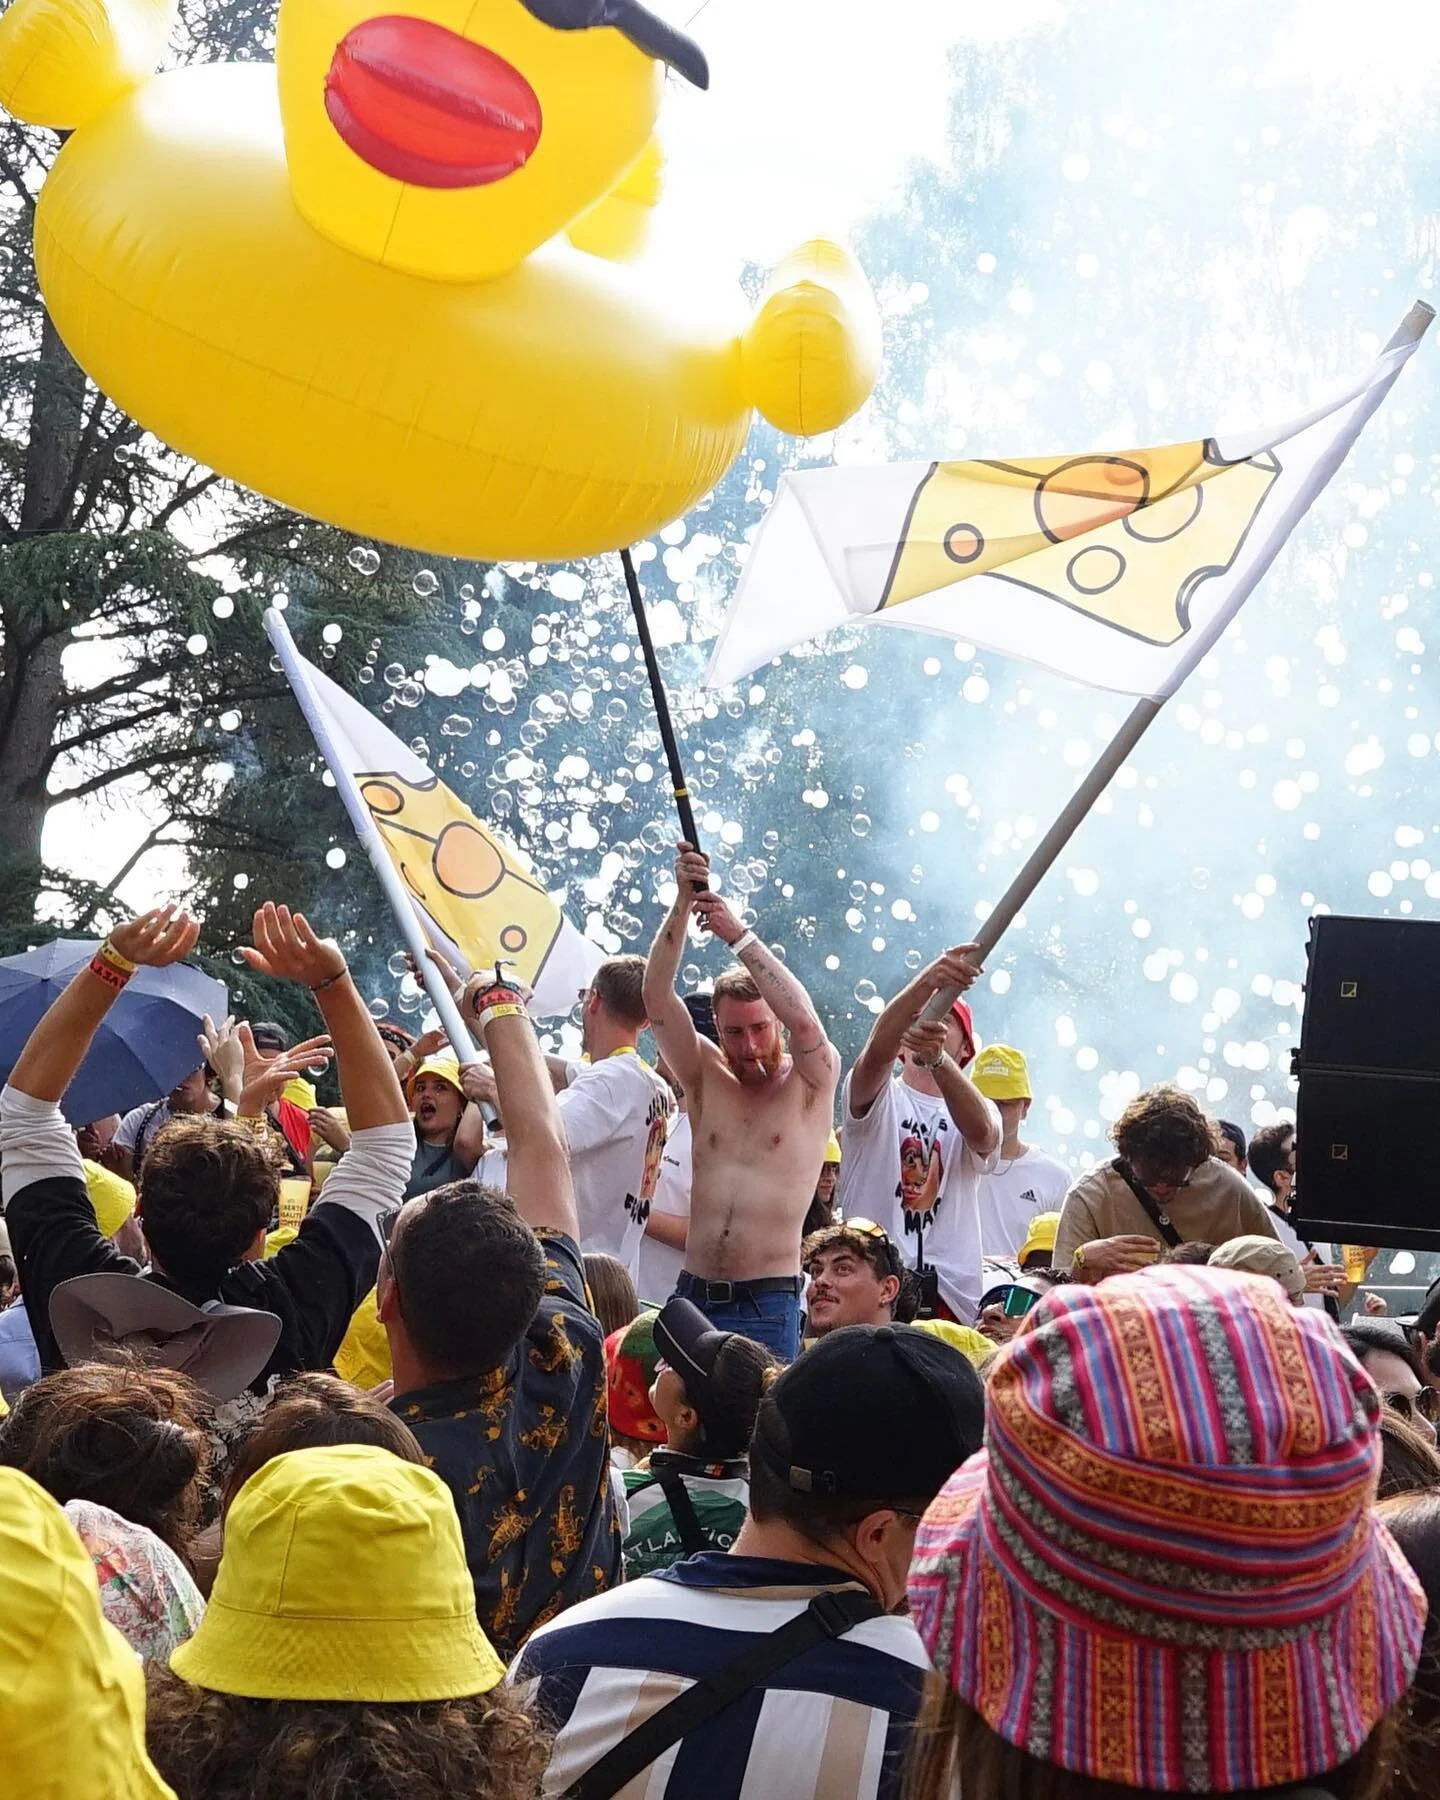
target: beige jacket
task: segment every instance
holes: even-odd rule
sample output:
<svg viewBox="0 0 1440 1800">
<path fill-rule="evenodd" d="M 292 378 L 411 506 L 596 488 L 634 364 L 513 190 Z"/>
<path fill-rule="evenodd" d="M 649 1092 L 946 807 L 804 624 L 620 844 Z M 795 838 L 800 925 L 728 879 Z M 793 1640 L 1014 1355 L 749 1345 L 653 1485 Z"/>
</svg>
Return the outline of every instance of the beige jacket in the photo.
<svg viewBox="0 0 1440 1800">
<path fill-rule="evenodd" d="M 1218 1244 L 1241 1235 L 1277 1236 L 1269 1210 L 1242 1176 L 1213 1157 L 1196 1171 L 1189 1184 L 1162 1207 L 1181 1239 Z M 1107 1161 L 1073 1184 L 1064 1201 L 1054 1255 L 1054 1267 L 1069 1270 L 1077 1247 L 1099 1239 L 1122 1235 L 1146 1235 L 1163 1245 L 1165 1240 L 1123 1179 Z"/>
</svg>

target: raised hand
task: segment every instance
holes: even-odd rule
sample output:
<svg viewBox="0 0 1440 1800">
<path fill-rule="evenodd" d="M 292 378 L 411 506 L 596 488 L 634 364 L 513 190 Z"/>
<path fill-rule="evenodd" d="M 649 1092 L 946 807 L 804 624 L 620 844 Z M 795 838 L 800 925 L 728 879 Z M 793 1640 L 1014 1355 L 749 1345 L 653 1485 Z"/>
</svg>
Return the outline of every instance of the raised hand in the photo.
<svg viewBox="0 0 1440 1800">
<path fill-rule="evenodd" d="M 249 1046 L 245 1080 L 237 1106 L 237 1114 L 242 1117 L 260 1116 L 280 1098 L 284 1088 L 292 1081 L 304 1077 L 311 1068 L 328 1063 L 333 1053 L 328 1037 L 307 1040 L 267 1061 L 256 1054 L 248 1025 L 242 1025 L 239 1030 Z"/>
<path fill-rule="evenodd" d="M 478 1062 L 463 1066 L 460 1073 L 462 1090 L 467 1100 L 477 1103 L 486 1103 L 498 1107 L 497 1089 L 492 1069 Z"/>
<path fill-rule="evenodd" d="M 974 942 L 948 949 L 932 962 L 925 971 L 924 978 L 933 993 L 946 989 L 957 989 L 961 992 L 968 991 L 983 973 L 979 958 L 979 947 Z"/>
<path fill-rule="evenodd" d="M 349 1132 L 334 1113 L 324 1108 L 317 1107 L 309 1110 L 308 1117 L 313 1135 L 341 1155 L 349 1150 L 351 1141 Z"/>
<path fill-rule="evenodd" d="M 919 1020 L 907 1030 L 901 1038 L 902 1047 L 909 1052 L 914 1061 L 923 1067 L 935 1067 L 945 1052 L 947 1031 L 946 1021 L 940 1020 Z"/>
<path fill-rule="evenodd" d="M 107 942 L 121 957 L 139 966 L 163 967 L 181 960 L 194 950 L 201 926 L 184 910 L 172 903 L 148 911 L 133 919 L 122 922 L 110 931 Z"/>
<path fill-rule="evenodd" d="M 683 841 L 677 845 L 678 853 L 675 868 L 675 873 L 680 903 L 687 908 L 692 905 L 696 897 L 710 887 L 710 859 L 693 846 Z"/>
<path fill-rule="evenodd" d="M 733 945 L 744 933 L 745 928 L 722 897 L 712 891 L 707 890 L 694 893 L 691 903 L 692 909 L 704 928 L 726 943 Z"/>
<path fill-rule="evenodd" d="M 202 1030 L 197 1039 L 198 1046 L 206 1062 L 219 1079 L 222 1092 L 233 1101 L 243 1086 L 245 1062 L 245 1049 L 232 1014 L 218 1025 L 205 1013 L 202 1020 Z"/>
<path fill-rule="evenodd" d="M 250 967 L 260 974 L 302 982 L 314 989 L 326 987 L 347 973 L 345 959 L 334 939 L 319 939 L 301 913 L 292 913 L 288 907 L 267 901 L 253 916 L 254 947 L 242 947 L 241 954 Z"/>
</svg>

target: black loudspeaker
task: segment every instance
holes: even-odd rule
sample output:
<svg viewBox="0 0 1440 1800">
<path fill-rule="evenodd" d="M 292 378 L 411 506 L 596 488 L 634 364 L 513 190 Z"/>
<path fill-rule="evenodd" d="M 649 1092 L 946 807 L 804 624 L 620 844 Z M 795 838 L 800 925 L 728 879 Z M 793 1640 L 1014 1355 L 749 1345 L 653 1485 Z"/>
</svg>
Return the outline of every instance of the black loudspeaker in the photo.
<svg viewBox="0 0 1440 1800">
<path fill-rule="evenodd" d="M 1300 1044 L 1291 1066 L 1298 1076 L 1296 1226 L 1309 1239 L 1424 1250 L 1440 1249 L 1440 1167 L 1432 1152 L 1440 1115 L 1440 921 L 1323 916 L 1311 920 L 1308 975 Z"/>
</svg>

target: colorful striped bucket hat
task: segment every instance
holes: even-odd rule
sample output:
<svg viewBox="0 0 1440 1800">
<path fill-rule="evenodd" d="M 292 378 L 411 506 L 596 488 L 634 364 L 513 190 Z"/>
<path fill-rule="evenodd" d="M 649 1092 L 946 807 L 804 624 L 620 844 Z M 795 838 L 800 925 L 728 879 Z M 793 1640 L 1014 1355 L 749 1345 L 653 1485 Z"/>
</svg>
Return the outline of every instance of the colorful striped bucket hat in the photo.
<svg viewBox="0 0 1440 1800">
<path fill-rule="evenodd" d="M 1320 1311 L 1292 1307 L 1272 1280 L 1180 1265 L 1053 1291 L 1034 1310 L 994 1370 L 987 1394 L 986 1445 L 944 1487 L 921 1524 L 908 1587 L 913 1615 L 938 1670 L 1000 1737 L 1040 1760 L 1103 1781 L 1170 1792 L 1225 1792 L 1282 1786 L 1323 1774 L 1350 1759 L 1409 1685 L 1420 1651 L 1426 1600 L 1402 1556 L 1371 1510 L 1380 1466 L 1377 1392 Z"/>
</svg>

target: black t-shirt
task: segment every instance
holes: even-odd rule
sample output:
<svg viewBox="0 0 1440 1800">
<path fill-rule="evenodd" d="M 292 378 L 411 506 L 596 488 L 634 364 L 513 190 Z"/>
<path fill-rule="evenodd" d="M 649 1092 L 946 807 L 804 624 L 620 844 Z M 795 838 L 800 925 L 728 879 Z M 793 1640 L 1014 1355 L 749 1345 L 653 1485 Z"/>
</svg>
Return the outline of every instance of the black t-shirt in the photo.
<svg viewBox="0 0 1440 1800">
<path fill-rule="evenodd" d="M 341 1204 L 317 1204 L 307 1215 L 295 1240 L 269 1260 L 238 1265 L 216 1286 L 196 1288 L 143 1269 L 101 1234 L 84 1180 L 59 1174 L 42 1178 L 15 1192 L 4 1214 L 22 1283 L 22 1293 L 44 1372 L 65 1366 L 50 1328 L 49 1303 L 53 1289 L 72 1277 L 95 1272 L 122 1273 L 159 1282 L 198 1306 L 210 1300 L 276 1313 L 283 1326 L 273 1355 L 251 1389 L 263 1393 L 272 1376 L 329 1367 L 356 1308 L 376 1283 L 380 1245 L 373 1225 Z"/>
<path fill-rule="evenodd" d="M 531 1632 L 566 1607 L 605 1591 L 621 1578 L 621 1535 L 610 1478 L 606 1377 L 602 1330 L 587 1301 L 580 1249 L 567 1235 L 541 1230 L 547 1266 L 546 1290 L 531 1326 L 504 1366 L 485 1374 L 397 1395 L 391 1407 L 415 1434 L 433 1467 L 449 1486 L 459 1515 L 480 1623 L 501 1656 L 511 1658 Z"/>
</svg>

